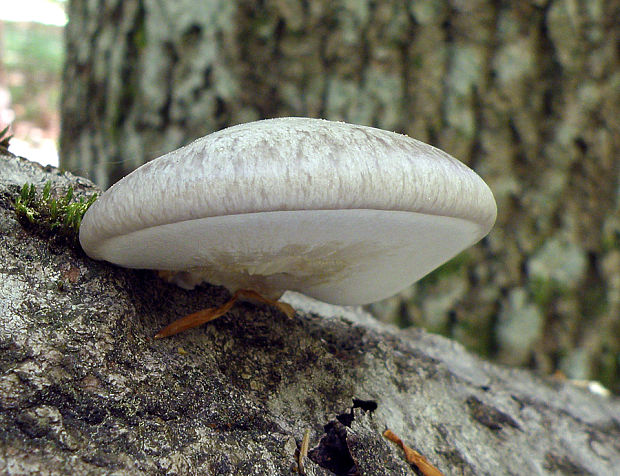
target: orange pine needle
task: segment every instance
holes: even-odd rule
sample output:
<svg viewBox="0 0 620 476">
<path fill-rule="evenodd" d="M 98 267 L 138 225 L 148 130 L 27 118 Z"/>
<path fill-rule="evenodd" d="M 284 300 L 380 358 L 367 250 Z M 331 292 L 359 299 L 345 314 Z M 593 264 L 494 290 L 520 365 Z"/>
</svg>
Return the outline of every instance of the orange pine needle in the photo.
<svg viewBox="0 0 620 476">
<path fill-rule="evenodd" d="M 240 289 L 235 292 L 229 300 L 221 306 L 216 308 L 208 308 L 188 315 L 175 321 L 157 333 L 153 338 L 159 339 L 177 334 L 183 331 L 196 327 L 213 320 L 223 315 L 228 312 L 239 298 L 249 299 L 273 306 L 277 308 L 289 317 L 294 317 L 295 311 L 289 304 L 277 301 L 267 298 L 252 290 L 248 290 Z"/>
<path fill-rule="evenodd" d="M 442 472 L 432 465 L 422 454 L 405 445 L 403 441 L 391 430 L 387 429 L 383 434 L 384 437 L 401 447 L 405 453 L 405 457 L 408 463 L 415 465 L 424 476 L 444 476 Z"/>
<path fill-rule="evenodd" d="M 230 310 L 236 300 L 236 296 L 220 307 L 206 309 L 184 316 L 184 317 L 173 322 L 157 333 L 154 337 L 155 339 L 159 339 L 177 334 L 185 330 L 193 328 L 215 319 L 221 316 Z"/>
</svg>

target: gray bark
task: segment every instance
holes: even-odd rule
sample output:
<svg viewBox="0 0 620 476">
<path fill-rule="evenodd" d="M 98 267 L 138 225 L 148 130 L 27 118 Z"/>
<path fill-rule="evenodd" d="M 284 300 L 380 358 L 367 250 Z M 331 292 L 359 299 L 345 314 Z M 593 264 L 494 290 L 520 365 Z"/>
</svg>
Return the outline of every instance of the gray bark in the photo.
<svg viewBox="0 0 620 476">
<path fill-rule="evenodd" d="M 416 324 L 455 338 L 481 354 L 511 365 L 528 365 L 544 374 L 560 370 L 574 378 L 596 378 L 618 391 L 620 387 L 620 145 L 619 29 L 620 3 L 616 0 L 559 0 L 522 2 L 362 0 L 268 1 L 157 2 L 153 0 L 75 0 L 70 3 L 63 104 L 62 163 L 66 169 L 84 173 L 104 187 L 143 162 L 224 126 L 266 117 L 292 115 L 319 116 L 400 131 L 438 146 L 473 167 L 489 183 L 497 198 L 499 214 L 495 231 L 481 244 L 403 294 L 371 307 L 374 314 L 403 326 Z"/>
<path fill-rule="evenodd" d="M 299 313 L 291 320 L 270 308 L 243 304 L 213 323 L 169 339 L 154 341 L 152 335 L 168 322 L 188 312 L 222 303 L 228 294 L 222 288 L 206 287 L 188 292 L 162 282 L 150 271 L 130 271 L 88 259 L 79 248 L 68 246 L 51 234 L 18 224 L 11 204 L 23 183 L 52 181 L 54 192 L 73 186 L 80 195 L 94 190 L 88 181 L 16 158 L 0 156 L 0 474 L 112 474 L 291 475 L 296 470 L 295 453 L 305 430 L 310 430 L 310 457 L 305 461 L 306 475 L 345 474 L 352 463 L 361 475 L 414 475 L 414 470 L 404 462 L 402 451 L 380 436 L 389 427 L 447 475 L 546 474 L 581 474 L 614 475 L 620 465 L 620 400 L 592 394 L 564 380 L 541 380 L 528 372 L 495 366 L 467 353 L 461 345 L 418 329 L 400 330 L 377 321 L 359 309 L 340 308 L 289 296 Z M 332 421 L 330 434 L 340 445 L 327 445 L 325 425 Z M 339 468 L 326 469 L 327 454 Z"/>
</svg>

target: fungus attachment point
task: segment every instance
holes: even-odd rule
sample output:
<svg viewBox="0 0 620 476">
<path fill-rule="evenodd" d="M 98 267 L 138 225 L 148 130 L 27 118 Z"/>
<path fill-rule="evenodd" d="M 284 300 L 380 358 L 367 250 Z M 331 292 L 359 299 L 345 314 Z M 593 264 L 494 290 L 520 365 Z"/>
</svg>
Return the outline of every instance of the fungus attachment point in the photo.
<svg viewBox="0 0 620 476">
<path fill-rule="evenodd" d="M 145 164 L 111 187 L 85 213 L 80 230 L 80 242 L 87 255 L 126 267 L 161 270 L 177 285 L 190 289 L 203 281 L 226 287 L 234 296 L 221 307 L 192 314 L 157 334 L 159 338 L 213 319 L 227 312 L 237 298 L 249 298 L 274 305 L 291 315 L 291 308 L 266 298 L 277 298 L 289 289 L 332 304 L 361 305 L 387 298 L 403 289 L 487 235 L 496 219 L 496 205 L 489 187 L 474 172 L 444 152 L 407 136 L 369 127 L 309 118 L 279 118 L 238 125 L 212 134 Z"/>
<path fill-rule="evenodd" d="M 272 300 L 265 297 L 254 291 L 241 289 L 236 291 L 230 299 L 220 307 L 204 309 L 185 316 L 173 322 L 158 332 L 153 338 L 159 339 L 177 334 L 183 331 L 194 328 L 213 320 L 227 313 L 233 306 L 238 299 L 246 299 L 252 301 L 256 301 L 276 307 L 290 318 L 294 316 L 295 311 L 289 304 Z"/>
</svg>

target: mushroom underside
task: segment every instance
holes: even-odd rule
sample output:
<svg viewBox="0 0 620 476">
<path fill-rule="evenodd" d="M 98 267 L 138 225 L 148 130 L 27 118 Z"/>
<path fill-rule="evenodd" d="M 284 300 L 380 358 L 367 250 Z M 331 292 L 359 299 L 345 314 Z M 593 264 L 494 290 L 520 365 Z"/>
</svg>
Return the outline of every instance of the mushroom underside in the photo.
<svg viewBox="0 0 620 476">
<path fill-rule="evenodd" d="M 99 241 L 88 250 L 89 255 L 126 267 L 172 271 L 175 283 L 190 288 L 202 281 L 225 286 L 230 290 L 252 289 L 264 295 L 277 298 L 286 290 L 297 291 L 325 302 L 344 305 L 360 305 L 386 298 L 398 292 L 482 238 L 489 231 L 480 224 L 460 218 L 403 211 L 360 209 L 308 210 L 260 212 L 202 218 L 155 226 Z"/>
</svg>

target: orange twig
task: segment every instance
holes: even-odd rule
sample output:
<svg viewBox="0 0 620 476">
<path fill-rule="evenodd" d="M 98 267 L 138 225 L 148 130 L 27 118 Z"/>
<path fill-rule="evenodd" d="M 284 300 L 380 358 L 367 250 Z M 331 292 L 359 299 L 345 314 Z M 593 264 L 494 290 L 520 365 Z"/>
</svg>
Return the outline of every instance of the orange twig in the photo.
<svg viewBox="0 0 620 476">
<path fill-rule="evenodd" d="M 404 451 L 407 462 L 416 466 L 421 473 L 425 476 L 444 476 L 442 472 L 435 467 L 422 455 L 418 452 L 405 445 L 401 439 L 391 430 L 387 429 L 383 434 L 384 437 L 401 447 Z"/>
<path fill-rule="evenodd" d="M 236 291 L 226 303 L 219 307 L 205 309 L 185 316 L 175 321 L 157 333 L 153 338 L 159 339 L 177 334 L 185 330 L 193 328 L 215 319 L 227 313 L 239 298 L 252 300 L 273 306 L 292 318 L 296 311 L 288 304 L 283 302 L 279 302 L 265 297 L 254 291 L 250 290 L 241 289 Z"/>
</svg>

